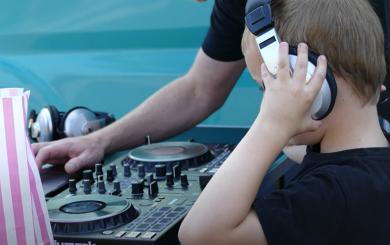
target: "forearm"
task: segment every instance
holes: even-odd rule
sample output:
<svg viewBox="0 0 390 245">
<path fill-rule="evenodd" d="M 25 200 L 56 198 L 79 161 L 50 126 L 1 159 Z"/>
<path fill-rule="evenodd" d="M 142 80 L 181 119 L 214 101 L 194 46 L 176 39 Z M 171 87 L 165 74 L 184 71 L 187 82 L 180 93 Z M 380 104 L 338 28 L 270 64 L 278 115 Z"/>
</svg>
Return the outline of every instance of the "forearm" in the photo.
<svg viewBox="0 0 390 245">
<path fill-rule="evenodd" d="M 166 86 L 157 92 L 135 109 L 114 123 L 105 128 L 96 132 L 94 136 L 100 138 L 105 145 L 106 153 L 131 148 L 145 143 L 145 136 L 149 135 L 153 142 L 157 142 L 177 134 L 192 127 L 209 115 L 215 109 L 204 104 L 204 99 L 201 94 L 196 92 L 195 83 L 185 77 L 181 77 Z"/>
<path fill-rule="evenodd" d="M 109 153 L 120 150 L 131 148 L 143 144 L 146 136 L 151 136 L 153 142 L 160 141 L 181 132 L 194 126 L 220 107 L 226 99 L 241 73 L 244 68 L 244 61 L 240 60 L 231 62 L 223 62 L 215 60 L 209 57 L 200 49 L 191 68 L 187 74 L 166 86 L 157 92 L 137 108 L 118 121 L 99 131 L 89 137 L 95 137 L 104 145 L 105 153 Z"/>
<path fill-rule="evenodd" d="M 189 225 L 192 230 L 201 234 L 208 234 L 208 231 L 221 234 L 221 233 L 228 234 L 241 224 L 248 215 L 260 185 L 269 167 L 280 152 L 288 140 L 288 136 L 271 125 L 263 122 L 261 118 L 257 118 L 249 131 L 229 157 L 211 180 L 200 196 L 183 223 L 184 226 Z M 191 222 L 186 225 L 185 222 Z"/>
</svg>

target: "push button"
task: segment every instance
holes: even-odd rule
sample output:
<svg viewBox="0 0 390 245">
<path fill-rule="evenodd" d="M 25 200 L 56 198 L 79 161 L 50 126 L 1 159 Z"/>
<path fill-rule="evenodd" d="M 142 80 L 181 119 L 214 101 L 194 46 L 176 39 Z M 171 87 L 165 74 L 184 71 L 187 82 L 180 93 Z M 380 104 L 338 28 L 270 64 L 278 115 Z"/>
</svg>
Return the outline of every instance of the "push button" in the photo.
<svg viewBox="0 0 390 245">
<path fill-rule="evenodd" d="M 126 231 L 120 231 L 116 233 L 115 236 L 115 237 L 119 238 L 125 235 L 126 233 Z"/>
<path fill-rule="evenodd" d="M 104 235 L 110 235 L 114 233 L 114 231 L 112 230 L 106 230 L 101 233 Z"/>
<path fill-rule="evenodd" d="M 126 237 L 129 238 L 136 238 L 142 233 L 140 232 L 131 232 L 127 234 Z"/>
<path fill-rule="evenodd" d="M 151 239 L 157 234 L 155 232 L 145 232 L 142 237 L 143 238 L 147 239 Z"/>
</svg>

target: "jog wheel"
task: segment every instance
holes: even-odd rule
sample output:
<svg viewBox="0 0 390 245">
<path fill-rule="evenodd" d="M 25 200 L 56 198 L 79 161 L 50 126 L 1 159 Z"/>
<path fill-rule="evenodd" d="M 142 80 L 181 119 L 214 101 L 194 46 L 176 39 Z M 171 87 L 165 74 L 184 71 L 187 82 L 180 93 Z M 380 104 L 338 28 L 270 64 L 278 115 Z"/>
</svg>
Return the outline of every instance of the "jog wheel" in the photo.
<svg viewBox="0 0 390 245">
<path fill-rule="evenodd" d="M 141 146 L 130 151 L 127 159 L 133 166 L 137 166 L 139 164 L 144 164 L 146 171 L 154 171 L 154 166 L 158 164 L 164 164 L 167 166 L 168 170 L 174 166 L 179 165 L 184 170 L 191 168 L 197 167 L 208 162 L 212 159 L 212 155 L 206 146 L 202 144 L 190 142 L 164 142 L 160 143 L 156 143 Z"/>
<path fill-rule="evenodd" d="M 54 234 L 77 234 L 88 233 L 111 229 L 115 228 L 128 223 L 138 217 L 139 213 L 130 202 L 121 197 L 104 195 L 82 195 L 78 196 L 72 196 L 68 198 L 63 198 L 51 200 L 47 202 L 48 211 L 51 224 Z"/>
</svg>

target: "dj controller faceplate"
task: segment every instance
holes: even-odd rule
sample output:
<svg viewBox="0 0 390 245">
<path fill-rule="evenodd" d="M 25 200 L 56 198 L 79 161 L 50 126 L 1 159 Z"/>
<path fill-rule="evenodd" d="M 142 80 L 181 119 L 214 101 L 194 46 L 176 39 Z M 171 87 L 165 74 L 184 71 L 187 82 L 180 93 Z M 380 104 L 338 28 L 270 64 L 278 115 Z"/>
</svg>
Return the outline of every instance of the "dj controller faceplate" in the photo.
<svg viewBox="0 0 390 245">
<path fill-rule="evenodd" d="M 69 187 L 52 198 L 48 200 L 47 205 L 55 240 L 57 244 L 144 244 L 179 244 L 177 236 L 179 225 L 200 194 L 202 190 L 224 161 L 234 149 L 235 145 L 231 140 L 224 140 L 230 143 L 209 143 L 203 144 L 183 141 L 167 142 L 144 145 L 120 156 L 112 161 L 104 164 L 98 163 L 93 170 L 84 170 L 82 179 L 77 181 L 73 179 L 69 179 Z M 246 130 L 242 130 L 234 138 L 238 141 Z"/>
<path fill-rule="evenodd" d="M 199 177 L 206 178 L 216 171 L 233 149 L 234 145 L 222 144 L 216 144 L 205 147 L 201 144 L 185 142 L 166 142 L 168 143 L 153 144 L 138 148 L 106 165 L 97 164 L 94 173 L 90 170 L 84 170 L 83 179 L 76 183 L 71 180 L 69 188 L 51 200 L 47 203 L 53 231 L 57 242 L 72 242 L 98 244 L 106 244 L 114 242 L 118 244 L 178 244 L 177 237 L 178 226 L 201 192 Z M 154 151 L 164 156 L 159 160 L 149 161 L 153 156 L 149 156 L 148 148 L 154 147 Z M 138 155 L 140 150 L 142 156 L 135 160 L 129 157 L 133 154 Z M 193 164 L 189 169 L 189 162 Z M 198 157 L 199 161 L 192 159 Z"/>
</svg>

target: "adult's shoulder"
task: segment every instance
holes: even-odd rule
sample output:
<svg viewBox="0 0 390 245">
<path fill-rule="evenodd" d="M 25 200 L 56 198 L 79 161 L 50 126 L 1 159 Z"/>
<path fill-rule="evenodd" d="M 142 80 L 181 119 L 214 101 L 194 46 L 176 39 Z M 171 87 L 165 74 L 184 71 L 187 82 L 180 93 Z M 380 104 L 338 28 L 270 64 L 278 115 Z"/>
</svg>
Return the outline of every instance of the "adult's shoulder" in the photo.
<svg viewBox="0 0 390 245">
<path fill-rule="evenodd" d="M 210 20 L 210 27 L 202 45 L 203 51 L 211 58 L 221 61 L 235 61 L 243 58 L 241 50 L 241 41 L 242 35 L 245 25 L 244 21 L 246 0 L 215 0 L 213 9 Z"/>
</svg>

